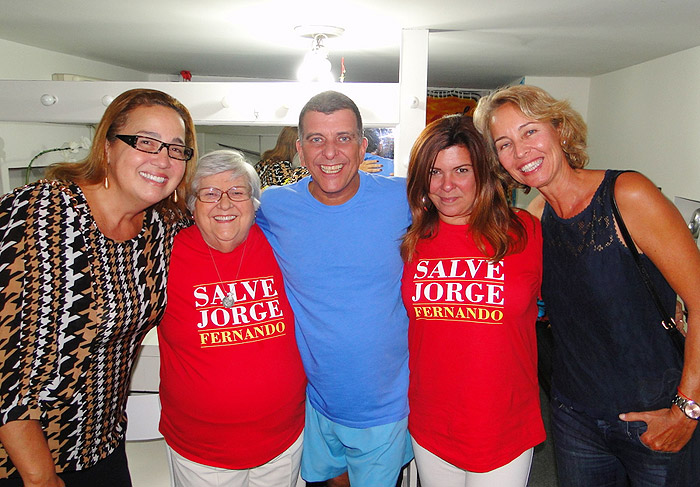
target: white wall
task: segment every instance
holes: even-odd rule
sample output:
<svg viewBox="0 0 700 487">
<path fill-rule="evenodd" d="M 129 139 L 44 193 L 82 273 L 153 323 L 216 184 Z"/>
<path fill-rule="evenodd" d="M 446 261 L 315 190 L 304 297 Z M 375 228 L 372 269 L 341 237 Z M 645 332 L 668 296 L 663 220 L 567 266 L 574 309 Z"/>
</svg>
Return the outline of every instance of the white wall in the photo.
<svg viewBox="0 0 700 487">
<path fill-rule="evenodd" d="M 86 125 L 62 125 L 42 123 L 20 123 L 0 122 L 0 194 L 4 194 L 14 188 L 25 184 L 26 167 L 34 156 L 45 150 L 60 147 L 68 147 L 72 142 L 79 143 L 83 137 L 92 140 L 93 134 L 92 128 Z M 80 160 L 88 155 L 86 150 L 77 150 L 76 152 L 66 151 L 51 152 L 38 157 L 32 166 L 41 169 L 32 173 L 29 182 L 43 177 L 43 168 L 55 162 Z"/>
<path fill-rule="evenodd" d="M 76 74 L 100 79 L 141 81 L 149 78 L 145 73 L 20 44 L 0 39 L 0 79 L 13 80 L 51 80 L 53 73 Z M 0 179 L 4 184 L 0 190 L 0 194 L 24 183 L 25 179 L 24 171 L 18 168 L 27 165 L 33 156 L 46 149 L 67 146 L 72 142 L 79 142 L 83 136 L 92 139 L 92 129 L 85 125 L 60 125 L 41 123 L 32 123 L 0 122 Z M 40 157 L 34 164 L 39 167 L 63 160 L 74 160 L 86 156 L 86 151 L 75 153 L 53 152 Z"/>
<path fill-rule="evenodd" d="M 590 168 L 604 168 L 635 169 L 647 175 L 672 201 L 675 195 L 700 201 L 700 46 L 628 68 L 592 78 L 591 83 L 588 121 L 589 125 Z"/>
<path fill-rule="evenodd" d="M 585 120 L 587 120 L 590 94 L 590 78 L 576 77 L 545 77 L 525 76 L 525 84 L 537 86 L 545 90 L 555 98 L 560 99 L 566 99 L 571 103 L 572 107 L 580 113 Z"/>
<path fill-rule="evenodd" d="M 51 51 L 12 42 L 0 39 L 0 79 L 37 80 L 52 80 L 52 73 L 63 73 L 76 74 L 101 79 L 119 81 L 141 81 L 148 80 L 148 74 L 142 72 Z"/>
</svg>

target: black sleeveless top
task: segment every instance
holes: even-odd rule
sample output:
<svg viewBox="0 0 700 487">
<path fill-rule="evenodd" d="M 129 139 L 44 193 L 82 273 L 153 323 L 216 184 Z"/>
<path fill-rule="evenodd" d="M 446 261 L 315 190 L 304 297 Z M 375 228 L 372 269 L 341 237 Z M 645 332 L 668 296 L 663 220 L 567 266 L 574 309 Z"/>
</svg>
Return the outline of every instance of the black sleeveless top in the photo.
<svg viewBox="0 0 700 487">
<path fill-rule="evenodd" d="M 620 172 L 608 170 L 588 207 L 570 219 L 559 218 L 550 205 L 546 204 L 542 217 L 543 243 L 543 276 L 542 293 L 555 337 L 555 355 L 553 369 L 553 386 L 556 396 L 566 405 L 601 419 L 616 419 L 619 413 L 659 409 L 669 407 L 680 379 L 682 368 L 681 359 L 661 324 L 658 312 L 635 264 L 631 253 L 617 234 L 610 199 L 614 175 Z M 672 315 L 675 308 L 675 293 L 646 255 L 641 255 L 642 260 L 666 309 Z"/>
</svg>

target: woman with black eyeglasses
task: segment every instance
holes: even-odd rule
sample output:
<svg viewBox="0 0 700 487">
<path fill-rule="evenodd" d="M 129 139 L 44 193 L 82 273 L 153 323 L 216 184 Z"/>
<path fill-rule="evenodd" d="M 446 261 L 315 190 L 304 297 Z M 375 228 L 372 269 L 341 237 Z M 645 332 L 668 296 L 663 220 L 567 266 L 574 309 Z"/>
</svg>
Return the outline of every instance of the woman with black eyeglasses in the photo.
<svg viewBox="0 0 700 487">
<path fill-rule="evenodd" d="M 174 242 L 167 289 L 168 303 L 163 320 L 158 327 L 161 365 L 160 381 L 161 413 L 160 430 L 167 442 L 175 487 L 293 487 L 297 483 L 301 459 L 306 379 L 295 339 L 293 313 L 286 296 L 282 274 L 267 239 L 255 222 L 255 213 L 260 203 L 260 180 L 255 170 L 238 151 L 220 150 L 201 156 L 186 200 L 197 224 L 179 232 Z"/>
<path fill-rule="evenodd" d="M 188 110 L 171 96 L 155 90 L 137 89 L 120 94 L 109 106 L 98 125 L 89 156 L 83 162 L 54 164 L 48 171 L 48 179 L 15 190 L 0 199 L 0 443 L 0 486 L 131 486 L 124 447 L 126 424 L 125 409 L 130 372 L 143 337 L 160 319 L 165 308 L 166 276 L 174 234 L 189 223 L 184 203 L 184 187 L 197 153 L 194 126 Z"/>
</svg>

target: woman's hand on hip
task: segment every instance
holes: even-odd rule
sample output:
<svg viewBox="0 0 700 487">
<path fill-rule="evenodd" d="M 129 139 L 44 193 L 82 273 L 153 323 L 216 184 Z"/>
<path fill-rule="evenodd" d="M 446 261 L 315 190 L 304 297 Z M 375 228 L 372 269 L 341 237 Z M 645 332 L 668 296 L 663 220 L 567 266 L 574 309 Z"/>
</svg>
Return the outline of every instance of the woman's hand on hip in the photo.
<svg viewBox="0 0 700 487">
<path fill-rule="evenodd" d="M 652 450 L 667 452 L 677 452 L 683 448 L 691 438 L 697 425 L 698 421 L 687 418 L 679 408 L 671 406 L 671 408 L 642 412 L 633 412 L 620 414 L 619 418 L 624 421 L 644 421 L 647 425 L 647 431 L 640 436 L 641 441 Z"/>
</svg>

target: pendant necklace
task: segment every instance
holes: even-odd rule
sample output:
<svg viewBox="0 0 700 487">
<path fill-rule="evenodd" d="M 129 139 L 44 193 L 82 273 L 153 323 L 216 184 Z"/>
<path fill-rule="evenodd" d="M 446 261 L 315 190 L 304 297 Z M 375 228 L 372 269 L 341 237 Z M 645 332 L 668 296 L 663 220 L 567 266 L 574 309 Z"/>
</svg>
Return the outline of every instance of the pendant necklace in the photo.
<svg viewBox="0 0 700 487">
<path fill-rule="evenodd" d="M 236 301 L 234 292 L 231 289 L 222 300 L 222 304 L 224 307 L 231 308 L 235 305 Z M 208 250 L 221 285 L 223 286 L 224 284 L 215 261 L 213 254 L 211 251 L 211 247 L 207 244 L 207 248 Z M 247 238 L 244 245 L 244 246 L 236 275 L 234 281 L 238 279 L 247 244 Z"/>
</svg>

